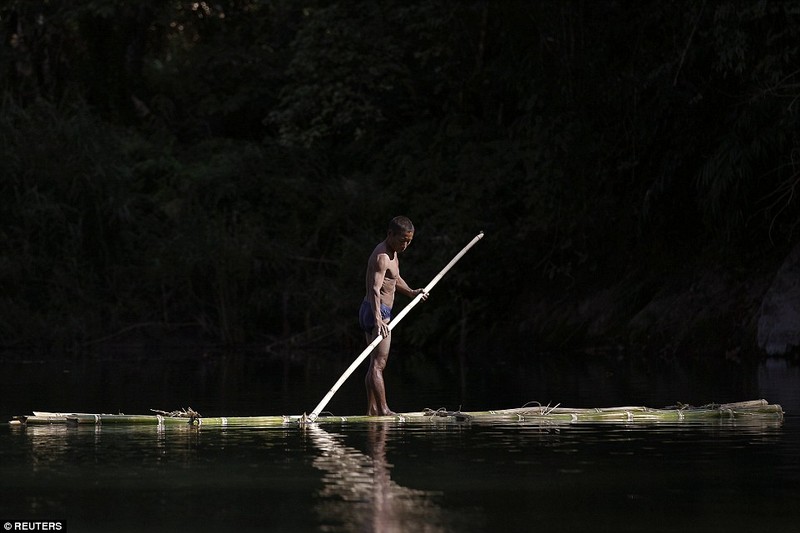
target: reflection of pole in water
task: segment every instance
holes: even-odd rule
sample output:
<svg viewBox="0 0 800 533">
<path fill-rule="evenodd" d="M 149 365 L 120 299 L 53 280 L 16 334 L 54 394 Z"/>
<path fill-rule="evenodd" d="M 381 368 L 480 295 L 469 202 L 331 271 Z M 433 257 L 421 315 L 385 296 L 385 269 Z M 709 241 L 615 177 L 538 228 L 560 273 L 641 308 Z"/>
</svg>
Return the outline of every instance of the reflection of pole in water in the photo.
<svg viewBox="0 0 800 533">
<path fill-rule="evenodd" d="M 403 487 L 392 481 L 390 475 L 391 466 L 386 459 L 386 438 L 387 426 L 383 424 L 369 424 L 369 456 L 341 443 L 341 437 L 327 432 L 318 426 L 313 424 L 306 427 L 312 442 L 322 453 L 313 460 L 313 465 L 324 472 L 323 479 L 324 486 L 319 493 L 318 509 L 323 524 L 337 524 L 332 528 L 350 531 L 399 532 L 403 531 L 434 532 L 447 530 L 443 511 L 432 501 L 434 493 Z"/>
</svg>

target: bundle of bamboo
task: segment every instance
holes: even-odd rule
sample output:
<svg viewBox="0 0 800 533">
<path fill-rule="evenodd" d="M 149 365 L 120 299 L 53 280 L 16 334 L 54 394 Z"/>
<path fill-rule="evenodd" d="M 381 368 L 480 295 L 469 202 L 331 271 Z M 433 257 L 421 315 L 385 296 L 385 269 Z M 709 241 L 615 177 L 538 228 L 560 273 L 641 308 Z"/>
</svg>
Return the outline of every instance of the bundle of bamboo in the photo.
<svg viewBox="0 0 800 533">
<path fill-rule="evenodd" d="M 576 423 L 658 423 L 709 422 L 729 419 L 740 420 L 783 420 L 784 413 L 780 405 L 770 404 L 764 399 L 723 404 L 713 404 L 697 407 L 682 405 L 658 409 L 643 407 L 576 408 L 539 406 L 476 412 L 447 411 L 442 409 L 436 411 L 428 409 L 418 412 L 400 413 L 389 416 L 321 416 L 312 420 L 306 415 L 220 417 L 203 417 L 191 409 L 171 412 L 157 411 L 150 415 L 34 412 L 31 416 L 16 416 L 8 423 L 12 425 L 55 424 L 107 424 L 152 425 L 162 427 L 168 425 L 182 425 L 227 427 L 258 426 L 263 427 L 300 425 L 312 423 L 325 424 L 392 422 L 415 424 L 476 422 L 485 423 L 571 424 Z"/>
</svg>

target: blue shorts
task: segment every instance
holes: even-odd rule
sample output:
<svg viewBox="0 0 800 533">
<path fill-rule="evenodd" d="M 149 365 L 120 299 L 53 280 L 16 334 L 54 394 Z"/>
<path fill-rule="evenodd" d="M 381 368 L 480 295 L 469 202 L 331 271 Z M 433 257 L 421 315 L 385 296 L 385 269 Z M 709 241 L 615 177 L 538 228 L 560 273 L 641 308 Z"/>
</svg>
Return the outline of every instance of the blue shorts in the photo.
<svg viewBox="0 0 800 533">
<path fill-rule="evenodd" d="M 375 326 L 374 321 L 374 315 L 370 304 L 366 301 L 363 301 L 359 310 L 359 324 L 362 330 L 368 333 L 372 332 Z M 391 308 L 381 303 L 381 316 L 384 320 L 391 319 Z"/>
</svg>

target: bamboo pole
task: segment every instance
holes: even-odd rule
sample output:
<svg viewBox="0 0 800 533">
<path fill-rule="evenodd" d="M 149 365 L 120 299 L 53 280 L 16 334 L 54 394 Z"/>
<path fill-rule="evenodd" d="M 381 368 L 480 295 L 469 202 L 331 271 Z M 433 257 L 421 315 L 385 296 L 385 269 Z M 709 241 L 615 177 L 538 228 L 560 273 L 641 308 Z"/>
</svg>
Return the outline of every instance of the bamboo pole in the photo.
<svg viewBox="0 0 800 533">
<path fill-rule="evenodd" d="M 412 301 L 401 310 L 396 317 L 392 319 L 387 326 L 390 332 L 410 311 L 438 282 L 484 235 L 482 231 L 472 239 L 425 287 L 422 293 L 417 295 Z M 383 335 L 379 335 L 367 346 L 342 375 L 315 408 L 307 418 L 309 422 L 314 422 L 336 392 L 355 370 L 371 353 L 383 339 Z"/>
</svg>

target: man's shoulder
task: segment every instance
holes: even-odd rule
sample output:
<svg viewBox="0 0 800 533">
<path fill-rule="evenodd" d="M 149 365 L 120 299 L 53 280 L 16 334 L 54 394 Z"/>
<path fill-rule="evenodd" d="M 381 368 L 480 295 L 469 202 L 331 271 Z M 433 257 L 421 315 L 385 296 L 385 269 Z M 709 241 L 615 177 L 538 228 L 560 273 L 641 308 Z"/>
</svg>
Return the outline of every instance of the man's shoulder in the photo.
<svg viewBox="0 0 800 533">
<path fill-rule="evenodd" d="M 376 259 L 383 256 L 388 260 L 389 258 L 389 254 L 385 242 L 381 242 L 375 247 L 371 255 L 371 259 Z"/>
<path fill-rule="evenodd" d="M 392 261 L 386 251 L 380 251 L 376 249 L 375 253 L 373 254 L 374 262 L 380 267 L 387 267 L 391 265 Z"/>
</svg>

